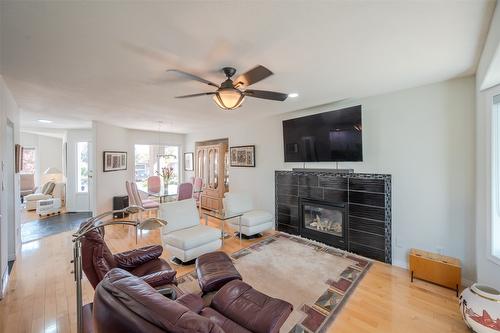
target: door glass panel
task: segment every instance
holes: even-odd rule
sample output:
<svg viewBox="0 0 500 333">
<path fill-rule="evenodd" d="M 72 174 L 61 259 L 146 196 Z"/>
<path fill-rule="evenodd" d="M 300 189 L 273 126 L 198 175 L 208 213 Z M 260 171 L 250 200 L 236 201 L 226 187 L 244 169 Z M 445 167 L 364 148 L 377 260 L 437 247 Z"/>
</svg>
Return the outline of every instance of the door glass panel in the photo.
<svg viewBox="0 0 500 333">
<path fill-rule="evenodd" d="M 77 192 L 82 193 L 88 193 L 88 183 L 89 161 L 88 150 L 89 142 L 78 142 L 77 145 Z"/>
</svg>

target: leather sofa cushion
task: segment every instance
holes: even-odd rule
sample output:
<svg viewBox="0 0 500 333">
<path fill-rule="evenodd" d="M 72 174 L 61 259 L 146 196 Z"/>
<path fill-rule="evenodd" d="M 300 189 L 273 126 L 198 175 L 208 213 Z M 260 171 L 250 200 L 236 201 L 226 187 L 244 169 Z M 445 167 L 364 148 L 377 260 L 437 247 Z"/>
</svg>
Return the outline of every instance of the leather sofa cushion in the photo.
<svg viewBox="0 0 500 333">
<path fill-rule="evenodd" d="M 233 280 L 220 289 L 216 294 L 213 299 L 210 307 L 227 317 L 238 324 L 256 333 L 277 333 L 282 325 L 293 309 L 293 306 L 288 302 L 268 296 L 254 289 L 244 282 L 237 280 Z"/>
<path fill-rule="evenodd" d="M 211 320 L 214 323 L 221 327 L 225 332 L 230 333 L 252 333 L 252 331 L 246 329 L 228 318 L 225 317 L 210 307 L 205 307 L 200 313 L 200 315 Z"/>
<path fill-rule="evenodd" d="M 242 226 L 252 226 L 272 221 L 274 216 L 270 213 L 266 211 L 262 210 L 253 210 L 248 212 L 247 212 L 241 216 L 241 222 Z"/>
<path fill-rule="evenodd" d="M 162 246 L 158 245 L 154 245 L 143 247 L 139 249 L 135 249 L 117 254 L 114 255 L 114 258 L 118 266 L 119 267 L 127 270 L 132 269 L 147 262 L 157 258 L 161 256 L 163 250 Z"/>
<path fill-rule="evenodd" d="M 203 293 L 206 293 L 218 290 L 223 286 L 230 281 L 237 279 L 241 280 L 242 278 L 238 271 L 237 271 L 228 255 L 225 252 L 217 251 L 202 255 L 196 259 L 196 270 L 198 278 L 198 282 Z"/>
<path fill-rule="evenodd" d="M 117 268 L 109 271 L 96 289 L 94 304 L 95 327 L 98 333 L 104 332 L 109 333 L 121 332 L 152 333 L 162 332 L 189 333 L 195 332 L 204 333 L 225 333 L 222 329 L 206 318 L 200 316 L 180 303 L 170 300 L 159 293 L 140 279 L 121 269 Z"/>
<path fill-rule="evenodd" d="M 170 267 L 170 266 L 164 259 L 159 258 L 150 261 L 132 270 L 131 269 L 131 273 L 141 278 L 151 286 L 153 287 L 157 287 L 172 283 L 177 285 L 176 276 L 176 271 Z"/>
<path fill-rule="evenodd" d="M 195 294 L 189 293 L 190 294 L 185 294 L 176 299 L 176 303 L 177 302 L 185 306 L 195 313 L 200 313 L 204 307 L 204 302 L 201 296 Z"/>
<path fill-rule="evenodd" d="M 162 235 L 162 238 L 165 243 L 171 246 L 184 250 L 192 249 L 197 247 L 214 241 L 218 239 L 221 235 L 220 230 L 208 226 L 202 225 L 199 225 L 192 227 L 175 231 Z"/>
</svg>

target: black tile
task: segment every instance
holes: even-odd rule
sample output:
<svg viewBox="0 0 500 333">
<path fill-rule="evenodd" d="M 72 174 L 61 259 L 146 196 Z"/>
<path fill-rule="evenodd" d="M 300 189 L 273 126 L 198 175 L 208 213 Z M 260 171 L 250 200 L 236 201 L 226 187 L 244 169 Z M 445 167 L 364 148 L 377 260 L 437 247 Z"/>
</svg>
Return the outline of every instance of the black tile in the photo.
<svg viewBox="0 0 500 333">
<path fill-rule="evenodd" d="M 347 190 L 347 178 L 332 176 L 320 176 L 319 179 L 319 186 L 321 187 L 335 189 L 343 190 Z"/>
<path fill-rule="evenodd" d="M 298 196 L 298 186 L 296 185 L 279 185 L 278 183 L 277 187 L 278 195 L 297 196 Z"/>
<path fill-rule="evenodd" d="M 351 252 L 361 255 L 366 257 L 384 262 L 385 262 L 385 251 L 383 250 L 375 249 L 368 247 L 352 242 L 350 242 L 349 247 Z"/>
<path fill-rule="evenodd" d="M 298 217 L 297 216 L 293 216 L 282 214 L 278 214 L 278 224 L 285 224 L 298 227 L 299 223 Z"/>
<path fill-rule="evenodd" d="M 64 232 L 78 229 L 81 223 L 83 222 L 91 216 L 91 214 L 87 212 L 81 213 L 67 213 L 48 217 L 30 222 L 23 223 L 21 226 L 21 237 L 22 243 L 24 243 L 36 240 L 53 235 Z"/>
<path fill-rule="evenodd" d="M 385 212 L 384 208 L 373 207 L 369 206 L 365 206 L 351 203 L 350 205 L 349 203 L 349 215 L 352 216 L 365 218 L 377 220 L 381 221 L 385 221 Z"/>
<path fill-rule="evenodd" d="M 298 175 L 286 174 L 277 174 L 276 177 L 276 183 L 282 185 L 298 185 L 298 181 L 299 177 Z"/>
<path fill-rule="evenodd" d="M 319 200 L 323 200 L 323 188 L 299 186 L 299 195 L 301 198 L 305 198 Z"/>
<path fill-rule="evenodd" d="M 297 235 L 298 235 L 298 228 L 282 224 L 278 224 L 278 231 L 282 231 L 290 234 Z"/>
<path fill-rule="evenodd" d="M 338 190 L 328 189 L 324 189 L 324 200 L 331 203 L 343 203 L 348 201 L 347 195 L 348 191 Z"/>
<path fill-rule="evenodd" d="M 293 205 L 298 206 L 298 197 L 292 196 L 278 195 L 277 198 L 277 202 L 278 204 Z"/>
<path fill-rule="evenodd" d="M 318 187 L 319 185 L 319 177 L 316 175 L 301 175 L 299 178 L 299 185 L 303 186 Z"/>
<path fill-rule="evenodd" d="M 295 217 L 298 217 L 298 206 L 291 206 L 282 204 L 278 204 L 278 214 L 282 214 Z"/>
<path fill-rule="evenodd" d="M 349 181 L 349 190 L 352 191 L 363 191 L 383 193 L 385 192 L 385 181 L 381 179 L 376 179 L 356 178 L 350 178 Z"/>
<path fill-rule="evenodd" d="M 385 240 L 384 236 L 377 235 L 361 231 L 353 230 L 355 229 L 349 229 L 349 241 L 359 244 L 362 244 L 369 247 L 378 249 L 385 250 Z"/>
<path fill-rule="evenodd" d="M 360 204 L 376 206 L 380 207 L 384 207 L 385 203 L 385 194 L 381 193 L 377 193 L 359 192 L 351 191 L 349 194 L 349 201 L 352 203 L 356 203 Z"/>
<path fill-rule="evenodd" d="M 372 233 L 378 235 L 385 236 L 385 223 L 382 221 L 378 221 L 361 218 L 352 216 L 350 216 L 349 219 L 349 228 Z"/>
</svg>

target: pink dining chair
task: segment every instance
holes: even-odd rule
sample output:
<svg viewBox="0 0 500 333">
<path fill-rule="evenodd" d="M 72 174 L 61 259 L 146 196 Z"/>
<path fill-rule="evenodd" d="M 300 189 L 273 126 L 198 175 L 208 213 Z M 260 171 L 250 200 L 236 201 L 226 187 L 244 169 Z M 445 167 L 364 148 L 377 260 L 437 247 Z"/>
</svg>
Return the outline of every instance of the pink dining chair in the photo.
<svg viewBox="0 0 500 333">
<path fill-rule="evenodd" d="M 181 183 L 178 187 L 178 196 L 177 200 L 179 201 L 188 199 L 193 197 L 193 184 L 188 182 L 184 183 Z"/>
<path fill-rule="evenodd" d="M 203 182 L 202 178 L 197 177 L 194 179 L 193 186 L 193 199 L 194 197 L 197 203 L 200 200 L 202 187 L 203 186 Z"/>
<path fill-rule="evenodd" d="M 129 181 L 127 181 L 125 182 L 127 194 L 129 199 L 129 205 L 136 205 L 134 198 L 133 191 L 132 193 L 131 185 Z"/>
<path fill-rule="evenodd" d="M 150 176 L 149 178 L 148 176 L 147 182 L 148 192 L 151 193 L 159 193 L 161 189 L 161 177 L 159 176 Z"/>
<path fill-rule="evenodd" d="M 193 198 L 195 199 L 197 207 L 198 207 L 200 218 L 201 216 L 201 199 L 203 184 L 203 179 L 199 177 L 196 177 L 194 180 L 193 191 Z"/>
<path fill-rule="evenodd" d="M 141 198 L 140 193 L 135 182 L 132 182 L 130 185 L 133 198 L 135 204 L 142 207 L 146 210 L 151 210 L 160 208 L 159 207 L 159 203 L 156 201 L 149 199 L 145 199 Z"/>
</svg>

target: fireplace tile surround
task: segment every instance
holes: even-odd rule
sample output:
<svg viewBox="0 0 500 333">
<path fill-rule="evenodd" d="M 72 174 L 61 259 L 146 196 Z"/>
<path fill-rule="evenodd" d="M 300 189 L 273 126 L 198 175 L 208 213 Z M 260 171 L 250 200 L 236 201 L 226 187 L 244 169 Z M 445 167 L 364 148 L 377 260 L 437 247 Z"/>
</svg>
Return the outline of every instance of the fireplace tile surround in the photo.
<svg viewBox="0 0 500 333">
<path fill-rule="evenodd" d="M 384 174 L 338 173 L 334 170 L 316 171 L 295 170 L 293 171 L 275 171 L 275 202 L 276 228 L 281 231 L 313 239 L 374 259 L 388 263 L 392 263 L 391 228 L 391 175 Z M 346 246 L 342 243 L 328 242 L 324 238 L 318 239 L 309 233 L 301 233 L 302 213 L 301 202 L 314 202 L 333 205 L 345 204 L 346 209 L 344 227 L 346 231 Z"/>
</svg>

